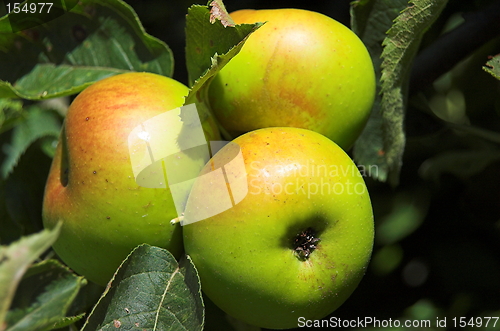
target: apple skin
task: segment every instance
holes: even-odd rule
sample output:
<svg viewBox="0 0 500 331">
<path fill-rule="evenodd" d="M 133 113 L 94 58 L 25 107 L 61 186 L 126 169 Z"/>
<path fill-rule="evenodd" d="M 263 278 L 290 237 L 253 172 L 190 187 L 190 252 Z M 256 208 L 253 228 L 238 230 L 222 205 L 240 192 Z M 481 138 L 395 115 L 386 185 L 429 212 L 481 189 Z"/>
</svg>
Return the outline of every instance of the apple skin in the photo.
<svg viewBox="0 0 500 331">
<path fill-rule="evenodd" d="M 110 280 L 115 270 L 135 246 L 146 243 L 168 249 L 174 256 L 179 257 L 183 252 L 181 228 L 168 223 L 177 215 L 169 189 L 140 187 L 135 181 L 129 154 L 128 137 L 134 127 L 153 117 L 183 105 L 188 88 L 175 80 L 151 73 L 126 73 L 103 79 L 88 87 L 75 98 L 68 111 L 46 185 L 43 203 L 43 219 L 45 228 L 53 228 L 59 220 L 64 221 L 60 235 L 53 248 L 63 261 L 72 269 L 97 284 L 104 285 Z M 214 126 L 205 131 L 215 134 L 207 139 L 218 139 L 218 129 Z M 205 122 L 205 126 L 215 125 L 211 123 Z"/>
<path fill-rule="evenodd" d="M 321 319 L 331 313 L 349 297 L 363 277 L 372 252 L 374 234 L 373 213 L 368 191 L 356 165 L 340 147 L 322 135 L 306 129 L 285 127 L 258 129 L 233 140 L 241 149 L 247 176 L 248 194 L 235 206 L 207 219 L 183 225 L 184 250 L 190 255 L 199 273 L 202 289 L 207 296 L 226 313 L 249 324 L 274 329 L 297 328 L 298 318 Z M 191 212 L 195 218 L 201 202 L 207 206 L 218 202 L 219 193 L 227 190 L 227 183 L 205 180 L 200 176 L 194 185 L 187 203 L 186 215 Z M 300 258 L 294 242 L 308 228 L 312 229 L 320 240 L 307 258 Z M 235 155 L 226 146 L 213 156 L 212 161 L 222 165 L 228 163 Z M 227 178 L 241 178 L 243 170 L 227 171 Z M 202 175 L 214 169 L 211 162 L 205 166 Z"/>
<path fill-rule="evenodd" d="M 376 86 L 373 64 L 367 49 L 359 38 L 349 29 L 340 23 L 320 13 L 297 9 L 275 9 L 271 10 L 239 10 L 230 14 L 236 24 L 262 22 L 267 22 L 249 37 L 239 53 L 220 71 L 211 84 L 209 91 L 209 99 L 212 110 L 220 123 L 233 137 L 259 128 L 288 126 L 309 129 L 325 135 L 346 150 L 350 148 L 360 134 L 368 119 L 374 99 Z"/>
</svg>

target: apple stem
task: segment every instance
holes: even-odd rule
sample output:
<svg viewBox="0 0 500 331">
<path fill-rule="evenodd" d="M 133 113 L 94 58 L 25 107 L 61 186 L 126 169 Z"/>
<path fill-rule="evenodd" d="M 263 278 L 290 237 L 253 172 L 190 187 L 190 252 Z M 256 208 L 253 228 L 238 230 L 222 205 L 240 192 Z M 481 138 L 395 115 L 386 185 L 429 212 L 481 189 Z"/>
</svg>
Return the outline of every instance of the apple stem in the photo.
<svg viewBox="0 0 500 331">
<path fill-rule="evenodd" d="M 171 225 L 174 225 L 180 222 L 184 219 L 184 215 L 182 215 L 178 217 L 173 219 L 170 221 Z"/>
</svg>

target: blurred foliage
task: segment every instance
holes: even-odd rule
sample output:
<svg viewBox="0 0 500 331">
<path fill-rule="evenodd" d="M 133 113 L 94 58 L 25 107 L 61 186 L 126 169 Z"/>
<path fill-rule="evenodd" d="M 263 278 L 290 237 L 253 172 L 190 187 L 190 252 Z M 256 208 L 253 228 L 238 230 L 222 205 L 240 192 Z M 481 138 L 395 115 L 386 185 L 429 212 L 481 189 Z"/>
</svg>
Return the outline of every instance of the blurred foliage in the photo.
<svg viewBox="0 0 500 331">
<path fill-rule="evenodd" d="M 366 275 L 356 291 L 332 316 L 344 320 L 371 317 L 381 320 L 401 319 L 434 321 L 430 330 L 445 330 L 435 324 L 436 319 L 447 320 L 447 329 L 453 329 L 453 318 L 465 317 L 467 321 L 474 317 L 500 316 L 500 83 L 495 77 L 498 73 L 498 57 L 493 57 L 500 53 L 500 33 L 476 49 L 433 82 L 410 92 L 404 122 L 406 141 L 398 187 L 394 188 L 366 177 L 375 213 L 376 239 L 372 261 Z M 49 105 L 25 100 L 1 101 L 0 162 L 15 159 L 8 171 L 9 176 L 0 182 L 0 244 L 5 245 L 15 241 L 22 235 L 28 235 L 42 230 L 41 203 L 54 140 L 54 125 L 62 122 L 68 102 L 67 98 L 62 103 Z M 205 3 L 183 0 L 161 2 L 150 0 L 129 0 L 128 4 L 135 10 L 147 33 L 166 43 L 171 50 L 175 59 L 173 77 L 188 85 L 188 75 L 185 60 L 185 19 L 189 5 Z M 434 24 L 425 32 L 419 52 L 431 48 L 448 32 L 460 27 L 467 15 L 498 1 L 494 0 L 450 1 Z M 349 0 L 301 1 L 225 0 L 228 11 L 246 8 L 271 8 L 294 7 L 318 11 L 350 25 Z M 30 125 L 30 118 L 40 115 L 40 109 L 45 109 L 50 119 L 49 130 L 36 133 L 29 130 L 35 143 L 17 150 L 16 156 L 11 151 L 19 127 Z M 78 296 L 75 305 L 68 310 L 73 317 L 88 310 L 103 289 L 89 283 Z M 209 303 L 206 310 L 215 316 L 218 310 Z M 207 317 L 208 329 L 211 323 L 218 325 L 221 321 Z M 466 325 L 463 330 L 478 330 L 471 325 Z M 500 331 L 500 320 L 494 329 Z M 371 328 L 383 331 L 390 328 Z M 230 322 L 220 324 L 227 328 Z"/>
</svg>

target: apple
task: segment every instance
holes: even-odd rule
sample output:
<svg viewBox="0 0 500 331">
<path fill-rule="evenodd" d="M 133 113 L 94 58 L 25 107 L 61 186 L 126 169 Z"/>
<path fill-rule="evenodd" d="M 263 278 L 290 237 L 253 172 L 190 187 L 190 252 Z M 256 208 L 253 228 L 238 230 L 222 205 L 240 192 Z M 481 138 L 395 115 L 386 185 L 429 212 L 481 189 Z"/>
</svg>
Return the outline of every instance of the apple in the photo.
<svg viewBox="0 0 500 331">
<path fill-rule="evenodd" d="M 333 19 L 317 12 L 297 9 L 275 9 L 271 10 L 241 10 L 230 13 L 236 24 L 262 22 L 267 22 L 249 37 L 239 53 L 221 70 L 211 83 L 208 95 L 212 110 L 219 122 L 233 137 L 259 128 L 288 126 L 309 129 L 325 135 L 346 150 L 350 148 L 363 129 L 368 119 L 375 95 L 375 76 L 372 61 L 366 48 L 360 39 L 350 29 Z"/>
<path fill-rule="evenodd" d="M 43 219 L 45 227 L 52 229 L 60 219 L 63 223 L 60 235 L 53 247 L 57 254 L 68 266 L 95 283 L 104 285 L 108 282 L 119 265 L 136 245 L 146 243 L 168 249 L 177 258 L 183 253 L 181 226 L 170 226 L 169 221 L 177 215 L 170 188 L 154 188 L 138 185 L 133 169 L 128 138 L 133 129 L 158 115 L 182 106 L 189 91 L 186 86 L 170 78 L 150 73 L 124 73 L 100 80 L 87 88 L 76 97 L 69 108 L 46 185 L 43 204 Z M 203 124 L 209 134 L 207 140 L 218 139 L 218 130 L 210 119 Z M 147 168 L 144 177 L 151 177 L 152 173 Z M 170 130 L 168 126 L 160 130 Z"/>
<path fill-rule="evenodd" d="M 194 184 L 188 200 L 183 221 L 183 235 L 186 254 L 190 255 L 199 273 L 202 290 L 219 307 L 229 315 L 255 326 L 274 329 L 297 328 L 299 316 L 308 319 L 321 319 L 334 311 L 350 296 L 364 275 L 372 250 L 374 235 L 373 213 L 368 191 L 360 172 L 348 155 L 337 144 L 320 134 L 306 129 L 287 127 L 276 127 L 256 130 L 242 135 L 216 153 L 202 171 Z M 229 191 L 233 208 L 219 208 Z M 216 180 L 209 175 L 224 170 L 226 181 Z M 204 219 L 207 211 L 222 211 Z M 241 166 L 237 166 L 237 158 L 241 158 Z"/>
</svg>

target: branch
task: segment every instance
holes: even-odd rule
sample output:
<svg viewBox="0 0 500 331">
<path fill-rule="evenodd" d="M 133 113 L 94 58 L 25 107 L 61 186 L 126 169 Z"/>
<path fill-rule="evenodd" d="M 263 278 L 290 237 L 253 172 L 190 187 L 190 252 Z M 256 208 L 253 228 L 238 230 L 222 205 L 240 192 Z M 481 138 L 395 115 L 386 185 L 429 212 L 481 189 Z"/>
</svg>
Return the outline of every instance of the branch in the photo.
<svg viewBox="0 0 500 331">
<path fill-rule="evenodd" d="M 500 1 L 496 1 L 487 6 L 474 12 L 464 14 L 465 22 L 455 29 L 443 35 L 439 38 L 430 46 L 420 52 L 414 62 L 410 80 L 410 94 L 420 91 L 439 77 L 450 70 L 458 63 L 487 42 L 500 35 Z"/>
</svg>

